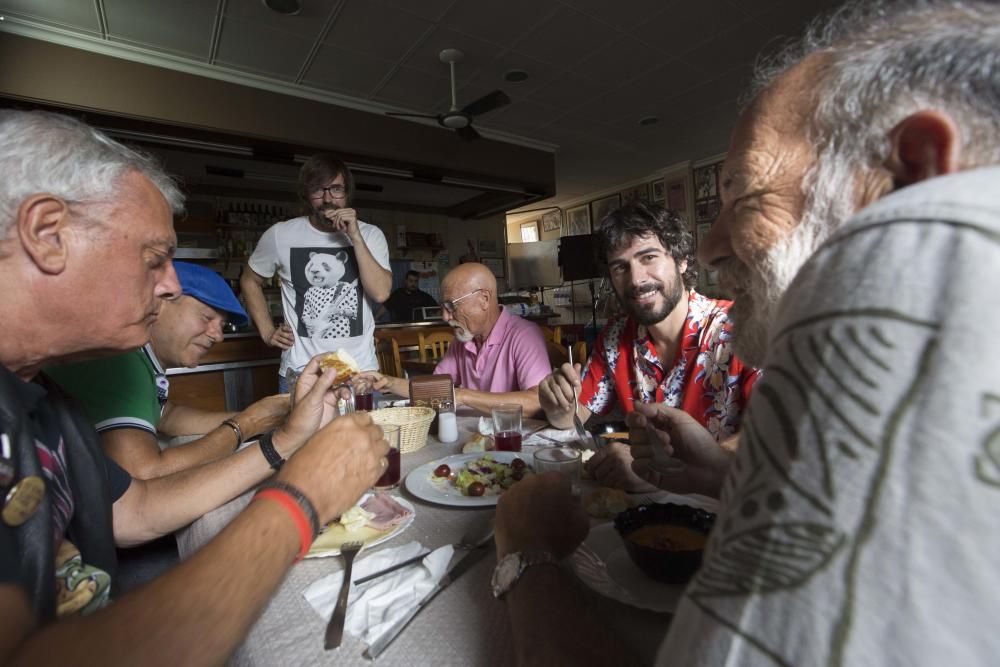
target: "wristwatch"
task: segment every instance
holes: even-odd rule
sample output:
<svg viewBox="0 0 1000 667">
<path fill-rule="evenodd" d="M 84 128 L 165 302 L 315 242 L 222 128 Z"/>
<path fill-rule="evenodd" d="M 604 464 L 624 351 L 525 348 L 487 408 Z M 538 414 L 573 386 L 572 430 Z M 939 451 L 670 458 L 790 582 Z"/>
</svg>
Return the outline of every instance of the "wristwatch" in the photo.
<svg viewBox="0 0 1000 667">
<path fill-rule="evenodd" d="M 491 582 L 494 598 L 500 599 L 511 590 L 528 567 L 541 564 L 556 564 L 558 561 L 552 553 L 546 551 L 536 552 L 519 552 L 509 553 L 498 562 L 492 576 Z"/>
</svg>

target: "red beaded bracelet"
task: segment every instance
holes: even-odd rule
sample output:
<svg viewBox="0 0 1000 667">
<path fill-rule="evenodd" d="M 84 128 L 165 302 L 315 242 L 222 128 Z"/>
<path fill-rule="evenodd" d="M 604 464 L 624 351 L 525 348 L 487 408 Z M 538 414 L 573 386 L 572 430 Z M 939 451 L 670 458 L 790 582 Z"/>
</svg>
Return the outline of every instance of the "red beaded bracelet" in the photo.
<svg viewBox="0 0 1000 667">
<path fill-rule="evenodd" d="M 254 500 L 262 498 L 274 500 L 287 510 L 295 524 L 300 536 L 301 548 L 294 562 L 300 562 L 308 552 L 315 537 L 309 520 L 304 510 L 288 492 L 280 489 L 272 488 L 266 488 L 255 493 Z"/>
</svg>

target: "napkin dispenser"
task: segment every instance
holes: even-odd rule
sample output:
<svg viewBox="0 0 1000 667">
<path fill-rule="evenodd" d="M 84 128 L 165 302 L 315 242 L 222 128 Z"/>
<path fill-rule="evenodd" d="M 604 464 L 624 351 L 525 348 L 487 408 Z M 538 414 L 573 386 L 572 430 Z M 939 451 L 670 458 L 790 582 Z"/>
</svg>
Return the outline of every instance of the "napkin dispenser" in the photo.
<svg viewBox="0 0 1000 667">
<path fill-rule="evenodd" d="M 439 406 L 444 402 L 448 401 L 452 406 L 456 405 L 453 382 L 450 375 L 441 374 L 439 375 L 425 375 L 411 377 L 409 382 L 410 398 L 410 405 L 431 407 L 437 411 Z M 437 415 L 430 427 L 430 434 L 437 435 Z"/>
</svg>

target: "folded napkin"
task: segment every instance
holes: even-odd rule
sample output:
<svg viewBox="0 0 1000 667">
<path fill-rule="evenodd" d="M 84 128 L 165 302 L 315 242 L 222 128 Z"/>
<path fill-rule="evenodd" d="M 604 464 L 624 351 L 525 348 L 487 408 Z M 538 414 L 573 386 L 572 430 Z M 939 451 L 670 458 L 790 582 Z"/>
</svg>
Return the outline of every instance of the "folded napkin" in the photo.
<svg viewBox="0 0 1000 667">
<path fill-rule="evenodd" d="M 433 551 L 419 564 L 414 564 L 359 586 L 351 584 L 344 630 L 370 645 L 416 605 L 438 582 L 444 574 L 453 554 L 453 546 L 447 545 Z M 425 550 L 419 542 L 411 542 L 399 547 L 382 550 L 366 556 L 362 550 L 353 566 L 352 579 L 357 579 L 379 571 L 419 554 Z M 326 623 L 331 616 L 340 591 L 343 575 L 342 571 L 322 577 L 305 589 L 302 594 Z"/>
<path fill-rule="evenodd" d="M 533 446 L 545 446 L 555 444 L 551 441 L 564 442 L 570 442 L 578 439 L 575 429 L 559 429 L 552 427 L 541 430 L 522 439 L 522 445 Z M 491 417 L 480 417 L 478 427 L 478 431 L 481 435 L 488 436 L 493 436 L 493 423 Z M 523 430 L 532 430 L 531 426 L 525 426 Z"/>
</svg>

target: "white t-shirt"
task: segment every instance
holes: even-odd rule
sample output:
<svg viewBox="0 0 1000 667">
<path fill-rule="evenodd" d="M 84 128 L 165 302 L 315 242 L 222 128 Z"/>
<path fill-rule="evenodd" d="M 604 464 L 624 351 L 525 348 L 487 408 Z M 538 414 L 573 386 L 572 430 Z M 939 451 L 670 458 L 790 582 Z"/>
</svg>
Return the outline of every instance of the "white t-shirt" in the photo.
<svg viewBox="0 0 1000 667">
<path fill-rule="evenodd" d="M 1000 658 L 1000 351 L 992 336 L 1000 329 L 997 293 L 1000 280 L 1000 167 L 935 178 L 903 189 L 879 201 L 834 233 L 804 266 L 789 289 L 772 330 L 767 363 L 750 402 L 737 460 L 722 490 L 723 509 L 714 527 L 704 565 L 687 589 L 657 664 L 700 665 L 995 665 Z"/>
<path fill-rule="evenodd" d="M 281 283 L 284 319 L 294 332 L 296 343 L 282 354 L 280 373 L 284 374 L 287 369 L 299 370 L 316 354 L 344 349 L 357 360 L 362 369 L 378 369 L 373 339 L 374 321 L 372 311 L 361 282 L 353 245 L 344 232 L 333 233 L 321 231 L 312 226 L 307 217 L 300 217 L 274 224 L 262 235 L 248 263 L 250 268 L 259 275 L 269 279 L 277 270 Z M 360 232 L 371 254 L 384 269 L 390 270 L 388 248 L 384 235 L 379 228 L 358 220 Z"/>
</svg>

